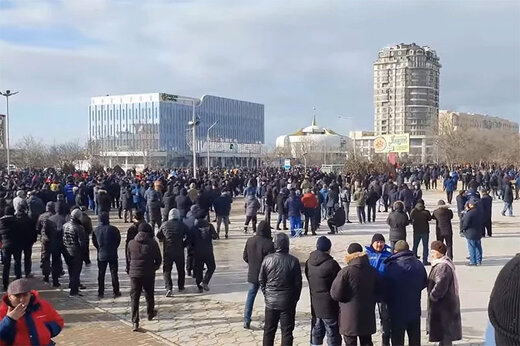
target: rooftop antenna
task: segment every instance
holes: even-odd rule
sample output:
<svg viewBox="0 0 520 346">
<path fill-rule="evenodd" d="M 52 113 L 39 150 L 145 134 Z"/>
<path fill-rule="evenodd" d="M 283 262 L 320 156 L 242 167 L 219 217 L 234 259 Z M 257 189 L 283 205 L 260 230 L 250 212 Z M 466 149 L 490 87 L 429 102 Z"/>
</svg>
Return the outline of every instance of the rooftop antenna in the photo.
<svg viewBox="0 0 520 346">
<path fill-rule="evenodd" d="M 313 108 L 313 119 L 312 126 L 317 126 L 316 121 L 316 112 L 317 108 L 315 105 Z"/>
</svg>

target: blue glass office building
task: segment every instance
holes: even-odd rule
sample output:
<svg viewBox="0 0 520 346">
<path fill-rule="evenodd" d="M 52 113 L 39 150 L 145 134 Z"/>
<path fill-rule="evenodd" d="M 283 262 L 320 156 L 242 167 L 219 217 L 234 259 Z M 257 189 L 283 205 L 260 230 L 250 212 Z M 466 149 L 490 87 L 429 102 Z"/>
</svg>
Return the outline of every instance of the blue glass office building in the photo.
<svg viewBox="0 0 520 346">
<path fill-rule="evenodd" d="M 163 93 L 149 93 L 151 94 L 114 95 L 92 98 L 89 108 L 89 135 L 91 146 L 99 152 L 144 151 L 149 152 L 165 152 L 172 156 L 187 156 L 191 151 L 191 131 L 188 123 L 192 118 L 192 100 L 196 103 L 195 113 L 199 120 L 199 124 L 196 130 L 196 147 L 201 152 L 202 143 L 206 141 L 207 130 L 213 123 L 218 122 L 211 130 L 210 136 L 212 141 L 227 143 L 248 144 L 261 146 L 264 142 L 264 105 L 256 103 L 207 95 L 199 99 L 191 99 Z"/>
</svg>

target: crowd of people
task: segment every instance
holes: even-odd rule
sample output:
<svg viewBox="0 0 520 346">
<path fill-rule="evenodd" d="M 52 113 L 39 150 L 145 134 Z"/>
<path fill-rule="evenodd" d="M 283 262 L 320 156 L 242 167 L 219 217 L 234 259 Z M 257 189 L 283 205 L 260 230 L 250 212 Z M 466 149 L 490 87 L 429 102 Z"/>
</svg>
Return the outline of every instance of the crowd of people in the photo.
<svg viewBox="0 0 520 346">
<path fill-rule="evenodd" d="M 27 277 L 32 277 L 32 250 L 36 241 L 41 240 L 41 268 L 43 280 L 58 288 L 67 264 L 70 296 L 82 295 L 81 273 L 83 265 L 90 265 L 90 242 L 97 249 L 98 297 L 104 299 L 106 268 L 111 272 L 113 297 L 121 296 L 118 274 L 118 250 L 121 244 L 121 230 L 110 223 L 111 213 L 128 224 L 125 241 L 126 272 L 130 276 L 133 330 L 139 330 L 139 300 L 143 290 L 147 303 L 147 316 L 150 321 L 158 314 L 154 303 L 155 273 L 162 267 L 167 298 L 174 294 L 172 271 L 175 263 L 178 292 L 184 291 L 186 274 L 194 278 L 198 292 L 210 291 L 209 285 L 216 268 L 212 241 L 220 239 L 223 224 L 225 240 L 229 237 L 231 206 L 243 194 L 244 232 L 254 234 L 246 243 L 243 258 L 249 265 L 248 280 L 250 284 L 244 311 L 244 328 L 250 328 L 254 301 L 258 291 L 262 290 L 266 303 L 264 334 L 264 345 L 272 345 L 279 321 L 282 329 L 282 345 L 292 344 L 296 305 L 302 288 L 302 274 L 299 260 L 288 253 L 289 237 L 283 232 L 277 232 L 273 243 L 270 226 L 280 231 L 289 229 L 291 237 L 317 235 L 321 222 L 326 222 L 330 235 L 349 230 L 351 204 L 355 209 L 359 223 L 374 222 L 380 213 L 388 213 L 389 242 L 378 232 L 366 247 L 354 242 L 348 247 L 347 267 L 343 268 L 330 256 L 331 240 L 324 236 L 317 238 L 317 250 L 310 255 L 305 267 L 312 303 L 312 345 L 320 345 L 327 334 L 329 345 L 341 345 L 341 334 L 346 345 L 369 345 L 376 330 L 375 319 L 376 302 L 383 329 L 383 345 L 402 345 L 406 331 L 411 344 L 420 341 L 420 295 L 424 288 L 428 289 L 429 339 L 446 345 L 461 338 L 458 286 L 453 263 L 452 195 L 462 181 L 462 188 L 456 198 L 460 234 L 467 239 L 470 266 L 482 264 L 482 236 L 492 236 L 491 200 L 495 198 L 503 199 L 505 212 L 512 216 L 512 197 L 519 198 L 520 172 L 512 167 L 461 167 L 454 169 L 433 165 L 349 174 L 324 173 L 317 169 L 294 168 L 290 170 L 274 168 L 200 171 L 197 179 L 192 179 L 192 171 L 180 169 L 138 172 L 115 169 L 104 172 L 73 172 L 66 174 L 50 170 L 22 170 L 5 175 L 0 190 L 0 230 L 3 289 L 8 290 L 12 260 L 16 278 Z M 434 212 L 427 210 L 422 197 L 423 187 L 427 190 L 443 187 L 447 201 L 440 200 Z M 430 244 L 429 223 L 433 219 L 436 225 L 436 240 Z M 413 228 L 413 242 L 407 243 L 408 224 Z M 422 242 L 422 263 L 417 259 Z M 433 266 L 428 277 L 424 266 Z M 271 221 L 272 212 L 278 217 Z"/>
</svg>

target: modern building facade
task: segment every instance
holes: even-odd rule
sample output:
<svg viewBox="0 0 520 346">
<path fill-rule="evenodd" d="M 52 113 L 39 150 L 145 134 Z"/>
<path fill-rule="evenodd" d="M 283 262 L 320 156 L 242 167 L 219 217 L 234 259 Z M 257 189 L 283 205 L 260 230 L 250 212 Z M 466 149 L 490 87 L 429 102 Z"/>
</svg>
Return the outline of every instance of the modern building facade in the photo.
<svg viewBox="0 0 520 346">
<path fill-rule="evenodd" d="M 441 66 L 436 52 L 428 47 L 402 43 L 394 46 L 385 48 L 379 51 L 378 57 L 374 64 L 374 135 L 378 135 L 410 133 L 410 149 L 409 158 L 418 162 L 429 162 L 433 160 L 434 154 L 434 139 L 437 134 L 438 128 L 439 96 L 439 74 Z"/>
<path fill-rule="evenodd" d="M 476 129 L 490 131 L 499 135 L 518 135 L 519 131 L 519 123 L 498 117 L 471 113 L 458 112 L 447 110 L 441 110 L 439 113 L 439 133 L 442 134 L 442 132 L 451 129 L 457 131 L 461 130 Z"/>
<path fill-rule="evenodd" d="M 194 145 L 200 163 L 207 159 L 208 146 L 213 165 L 225 166 L 244 165 L 244 158 L 251 165 L 257 164 L 264 141 L 264 105 L 256 103 L 206 95 L 199 99 L 163 93 L 150 93 L 146 94 L 114 95 L 91 98 L 89 109 L 89 136 L 91 148 L 97 155 L 120 161 L 121 158 L 143 158 L 146 164 L 146 158 L 155 158 L 165 164 L 179 166 L 188 165 L 191 160 L 191 153 Z M 195 144 L 192 139 L 192 128 L 189 124 L 194 110 L 197 120 Z"/>
</svg>

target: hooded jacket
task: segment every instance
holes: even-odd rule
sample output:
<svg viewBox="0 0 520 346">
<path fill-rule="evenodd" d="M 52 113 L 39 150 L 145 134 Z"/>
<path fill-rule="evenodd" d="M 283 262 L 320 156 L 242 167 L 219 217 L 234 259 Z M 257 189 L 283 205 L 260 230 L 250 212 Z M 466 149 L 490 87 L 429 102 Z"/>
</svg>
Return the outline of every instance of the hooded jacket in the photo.
<svg viewBox="0 0 520 346">
<path fill-rule="evenodd" d="M 300 297 L 302 285 L 301 267 L 297 258 L 289 254 L 289 237 L 284 233 L 277 233 L 275 240 L 275 253 L 266 256 L 263 261 L 261 266 L 258 280 L 264 296 L 266 308 L 274 310 L 282 310 L 294 309 Z"/>
<path fill-rule="evenodd" d="M 410 220 L 413 226 L 413 230 L 414 234 L 429 234 L 429 222 L 431 219 L 431 215 L 429 211 L 425 209 L 424 205 L 422 203 L 418 203 L 412 210 L 410 214 Z"/>
<path fill-rule="evenodd" d="M 184 249 L 189 231 L 188 227 L 179 219 L 179 213 L 175 208 L 169 211 L 169 219 L 161 225 L 157 237 L 163 244 L 163 252 L 166 262 L 166 257 L 184 257 Z"/>
<path fill-rule="evenodd" d="M 261 206 L 258 200 L 254 195 L 251 195 L 246 197 L 245 206 L 246 212 L 246 216 L 256 216 L 258 211 L 259 210 Z"/>
<path fill-rule="evenodd" d="M 190 232 L 190 242 L 193 248 L 193 252 L 195 256 L 203 257 L 208 256 L 213 256 L 213 245 L 212 241 L 218 238 L 218 234 L 217 234 L 213 225 L 209 223 L 206 219 L 200 218 L 196 219 L 193 227 Z"/>
<path fill-rule="evenodd" d="M 462 220 L 462 230 L 466 238 L 472 240 L 480 240 L 482 237 L 482 232 L 484 228 L 483 216 L 481 212 L 480 213 L 480 208 L 478 204 L 473 207 L 473 208 L 469 210 L 463 215 Z"/>
<path fill-rule="evenodd" d="M 92 241 L 94 246 L 98 251 L 97 256 L 98 261 L 106 262 L 117 261 L 118 257 L 117 251 L 121 241 L 121 237 L 119 229 L 109 224 L 108 215 L 103 213 L 100 218 L 101 218 L 100 223 L 96 228 L 93 233 Z"/>
<path fill-rule="evenodd" d="M 338 302 L 333 300 L 330 295 L 330 290 L 333 282 L 341 268 L 339 265 L 328 253 L 317 250 L 310 253 L 310 255 L 305 265 L 305 273 L 309 286 L 311 302 L 311 310 L 316 318 L 326 318 L 337 319 L 339 308 Z"/>
<path fill-rule="evenodd" d="M 452 236 L 453 232 L 451 220 L 453 219 L 453 214 L 452 210 L 447 207 L 449 206 L 441 206 L 435 210 L 432 214 L 432 219 L 436 219 L 436 234 L 444 236 Z"/>
<path fill-rule="evenodd" d="M 50 303 L 45 300 L 41 299 L 36 291 L 31 291 L 31 297 L 24 316 L 16 321 L 7 316 L 8 308 L 12 306 L 8 298 L 7 294 L 2 297 L 0 308 L 0 345 L 53 345 L 51 338 L 57 336 L 61 331 L 64 325 L 64 320 L 57 312 Z"/>
<path fill-rule="evenodd" d="M 387 219 L 387 223 L 390 227 L 390 241 L 396 242 L 400 240 L 406 240 L 406 226 L 410 223 L 407 215 L 404 211 L 400 209 L 396 209 L 390 213 Z"/>
<path fill-rule="evenodd" d="M 157 271 L 161 265 L 162 261 L 162 256 L 158 244 L 148 232 L 139 231 L 135 238 L 129 242 L 126 252 L 127 258 L 127 272 L 131 278 L 155 278 L 155 271 Z M 140 227 L 141 230 L 144 227 Z"/>
<path fill-rule="evenodd" d="M 63 242 L 66 252 L 71 256 L 82 256 L 87 245 L 84 241 L 87 239 L 84 228 L 81 223 L 81 219 L 82 213 L 77 209 L 72 212 L 71 220 L 63 225 Z"/>
<path fill-rule="evenodd" d="M 244 248 L 243 255 L 243 259 L 248 265 L 248 276 L 247 281 L 250 283 L 257 284 L 259 283 L 258 278 L 262 262 L 265 256 L 274 252 L 274 245 L 272 239 L 270 226 L 266 222 L 261 222 L 258 227 L 256 234 L 248 239 Z"/>
<path fill-rule="evenodd" d="M 18 230 L 15 215 L 5 215 L 0 218 L 0 234 L 2 246 L 3 249 L 16 249 L 21 248 L 21 236 Z"/>
<path fill-rule="evenodd" d="M 42 246 L 47 247 L 45 248 L 52 246 L 57 249 L 59 244 L 62 240 L 60 239 L 61 233 L 59 232 L 56 224 L 51 218 L 55 213 L 55 207 L 54 202 L 48 202 L 46 206 L 46 212 L 40 215 L 37 222 L 37 230 L 41 237 Z"/>
</svg>

